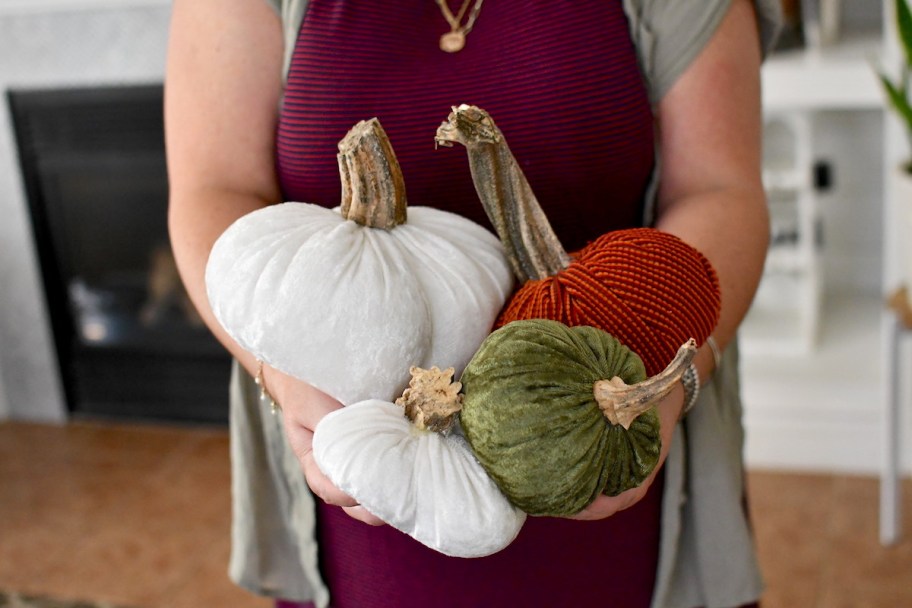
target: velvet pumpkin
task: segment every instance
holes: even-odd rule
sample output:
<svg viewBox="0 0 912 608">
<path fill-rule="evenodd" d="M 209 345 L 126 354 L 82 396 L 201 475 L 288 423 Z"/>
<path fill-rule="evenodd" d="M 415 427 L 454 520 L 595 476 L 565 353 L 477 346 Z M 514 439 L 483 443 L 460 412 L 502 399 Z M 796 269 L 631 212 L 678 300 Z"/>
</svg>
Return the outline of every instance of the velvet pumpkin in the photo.
<svg viewBox="0 0 912 608">
<path fill-rule="evenodd" d="M 316 425 L 313 441 L 314 458 L 321 471 L 338 487 L 354 498 L 367 510 L 428 547 L 450 556 L 469 558 L 486 556 L 504 548 L 516 537 L 527 515 L 511 504 L 477 461 L 465 439 L 453 426 L 461 404 L 460 384 L 450 382 L 455 369 L 412 369 L 410 387 L 396 403 L 373 399 L 356 403 L 328 414 Z"/>
<path fill-rule="evenodd" d="M 206 269 L 207 292 L 214 315 L 232 338 L 247 350 L 277 369 L 308 382 L 345 404 L 370 398 L 393 400 L 408 383 L 410 366 L 450 365 L 461 371 L 489 331 L 514 282 L 498 239 L 483 227 L 454 214 L 426 207 L 407 208 L 401 171 L 389 141 L 376 118 L 357 124 L 339 143 L 339 163 L 342 180 L 342 206 L 334 210 L 306 203 L 292 202 L 265 207 L 240 218 L 221 235 L 213 247 Z"/>
<path fill-rule="evenodd" d="M 519 319 L 548 318 L 573 326 L 588 325 L 604 329 L 638 354 L 643 360 L 648 374 L 655 374 L 671 361 L 678 347 L 691 337 L 701 344 L 712 333 L 720 313 L 721 299 L 717 275 L 708 260 L 697 250 L 674 235 L 651 228 L 636 228 L 603 234 L 573 256 L 566 254 L 552 229 L 504 137 L 488 113 L 474 106 L 457 106 L 437 131 L 436 140 L 442 144 L 462 143 L 467 149 L 474 184 L 487 214 L 502 240 L 512 267 L 522 285 L 509 300 L 497 323 L 497 327 Z"/>
<path fill-rule="evenodd" d="M 555 321 L 540 319 L 513 322 L 497 330 L 484 341 L 461 377 L 465 397 L 460 417 L 463 430 L 479 461 L 514 505 L 533 515 L 572 515 L 582 510 L 601 494 L 615 495 L 640 485 L 656 467 L 661 447 L 660 424 L 654 405 L 669 393 L 692 358 L 695 348 L 692 341 L 684 346 L 669 367 L 659 375 L 648 378 L 640 357 L 612 336 L 591 326 L 570 327 Z"/>
</svg>

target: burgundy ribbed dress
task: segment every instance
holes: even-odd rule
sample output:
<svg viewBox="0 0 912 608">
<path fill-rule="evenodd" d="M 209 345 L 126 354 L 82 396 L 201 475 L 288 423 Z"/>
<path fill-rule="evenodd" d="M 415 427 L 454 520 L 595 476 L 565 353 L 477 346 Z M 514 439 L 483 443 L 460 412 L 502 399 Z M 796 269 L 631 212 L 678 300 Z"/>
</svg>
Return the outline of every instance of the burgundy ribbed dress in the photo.
<svg viewBox="0 0 912 608">
<path fill-rule="evenodd" d="M 439 50 L 438 39 L 449 28 L 434 0 L 311 0 L 294 53 L 278 129 L 277 148 L 278 171 L 285 199 L 335 206 L 341 197 L 335 145 L 356 121 L 376 116 L 387 131 L 403 171 L 409 204 L 445 208 L 489 226 L 473 187 L 464 148 L 435 149 L 433 134 L 455 104 L 470 103 L 488 110 L 502 130 L 564 246 L 573 251 L 606 231 L 640 225 L 644 192 L 654 163 L 653 116 L 620 0 L 487 0 L 463 51 L 451 55 Z M 598 523 L 530 517 L 516 541 L 498 555 L 470 560 L 440 556 L 390 527 L 372 528 L 349 518 L 337 508 L 320 504 L 318 515 L 319 562 L 335 608 L 559 607 L 610 606 L 633 608 L 649 606 L 658 559 L 661 477 L 644 500 L 631 509 Z M 449 1 L 455 13 L 462 2 Z"/>
</svg>

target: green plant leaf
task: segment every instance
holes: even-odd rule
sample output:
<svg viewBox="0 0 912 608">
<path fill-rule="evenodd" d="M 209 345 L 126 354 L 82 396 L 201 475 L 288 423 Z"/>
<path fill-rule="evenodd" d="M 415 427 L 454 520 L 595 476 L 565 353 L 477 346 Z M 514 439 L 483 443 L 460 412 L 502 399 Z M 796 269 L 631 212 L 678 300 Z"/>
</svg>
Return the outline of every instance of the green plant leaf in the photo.
<svg viewBox="0 0 912 608">
<path fill-rule="evenodd" d="M 890 103 L 897 112 L 906 125 L 907 130 L 912 131 L 912 106 L 906 97 L 905 92 L 895 85 L 889 78 L 880 73 L 879 77 L 887 93 L 888 99 Z"/>
<path fill-rule="evenodd" d="M 909 6 L 907 0 L 896 0 L 896 9 L 897 27 L 900 40 L 905 56 L 906 65 L 912 65 L 912 11 Z"/>
</svg>

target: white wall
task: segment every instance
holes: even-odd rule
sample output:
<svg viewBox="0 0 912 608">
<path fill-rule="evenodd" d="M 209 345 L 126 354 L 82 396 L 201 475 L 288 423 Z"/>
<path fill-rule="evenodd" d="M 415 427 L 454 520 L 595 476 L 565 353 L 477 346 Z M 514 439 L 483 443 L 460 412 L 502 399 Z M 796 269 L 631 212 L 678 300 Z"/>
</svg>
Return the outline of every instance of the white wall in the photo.
<svg viewBox="0 0 912 608">
<path fill-rule="evenodd" d="M 6 393 L 3 384 L 2 376 L 0 376 L 0 422 L 8 418 L 10 414 L 8 405 L 6 399 Z"/>
<path fill-rule="evenodd" d="M 872 294 L 880 294 L 883 257 L 882 247 L 883 183 L 882 177 L 883 155 L 883 113 L 878 111 L 831 111 L 819 113 L 816 120 L 814 153 L 817 158 L 829 162 L 833 169 L 833 189 L 820 194 L 819 201 L 823 227 L 823 278 L 828 291 L 839 293 L 863 291 Z"/>
<path fill-rule="evenodd" d="M 74 0 L 40 0 L 25 2 L 0 0 L 0 89 L 127 83 L 161 82 L 163 75 L 170 5 L 165 1 L 113 0 L 99 4 L 90 0 L 79 4 Z M 32 420 L 60 421 L 65 419 L 65 410 L 59 378 L 56 371 L 35 256 L 7 107 L 4 102 L 0 115 L 0 219 L 0 325 L 0 415 Z"/>
</svg>

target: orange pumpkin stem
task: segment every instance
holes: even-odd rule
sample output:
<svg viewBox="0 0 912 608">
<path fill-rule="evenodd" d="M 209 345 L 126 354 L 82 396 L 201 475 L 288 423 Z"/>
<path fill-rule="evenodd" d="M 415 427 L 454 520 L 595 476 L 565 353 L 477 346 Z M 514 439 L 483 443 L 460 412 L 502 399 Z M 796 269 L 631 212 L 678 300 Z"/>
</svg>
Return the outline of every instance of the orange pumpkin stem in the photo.
<svg viewBox="0 0 912 608">
<path fill-rule="evenodd" d="M 481 202 L 501 241 L 516 276 L 521 282 L 553 276 L 570 265 L 570 258 L 561 245 L 522 171 L 508 147 L 504 137 L 488 113 L 477 107 L 464 104 L 453 108 L 447 120 L 438 128 L 435 142 L 446 147 L 458 142 L 466 147 L 474 183 Z"/>
<path fill-rule="evenodd" d="M 377 119 L 373 118 L 356 124 L 338 144 L 339 152 L 337 156 L 342 184 L 341 215 L 362 225 L 389 230 L 407 221 L 407 203 L 404 180 L 399 164 L 387 135 Z"/>
</svg>

